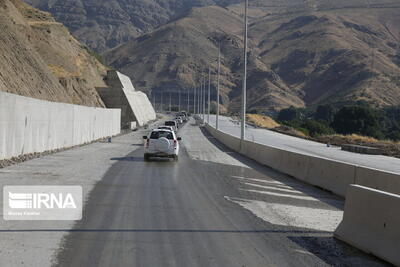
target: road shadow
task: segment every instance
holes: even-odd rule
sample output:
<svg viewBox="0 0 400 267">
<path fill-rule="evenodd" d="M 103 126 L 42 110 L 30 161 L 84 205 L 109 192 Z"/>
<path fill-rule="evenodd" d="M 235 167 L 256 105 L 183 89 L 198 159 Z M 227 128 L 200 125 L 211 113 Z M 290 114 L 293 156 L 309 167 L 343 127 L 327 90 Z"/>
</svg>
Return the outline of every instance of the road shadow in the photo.
<svg viewBox="0 0 400 267">
<path fill-rule="evenodd" d="M 127 157 L 115 157 L 110 159 L 110 160 L 117 161 L 126 161 L 139 162 L 143 162 L 144 160 L 143 158 L 139 157 L 125 156 Z"/>
<path fill-rule="evenodd" d="M 136 146 L 140 147 L 143 146 L 143 143 L 139 143 L 137 144 L 131 144 L 131 146 Z"/>
<path fill-rule="evenodd" d="M 390 264 L 382 261 L 374 256 L 370 254 L 366 254 L 360 250 L 332 237 L 304 236 L 289 236 L 288 239 L 295 243 L 302 248 L 316 256 L 330 266 L 394 266 Z"/>
</svg>

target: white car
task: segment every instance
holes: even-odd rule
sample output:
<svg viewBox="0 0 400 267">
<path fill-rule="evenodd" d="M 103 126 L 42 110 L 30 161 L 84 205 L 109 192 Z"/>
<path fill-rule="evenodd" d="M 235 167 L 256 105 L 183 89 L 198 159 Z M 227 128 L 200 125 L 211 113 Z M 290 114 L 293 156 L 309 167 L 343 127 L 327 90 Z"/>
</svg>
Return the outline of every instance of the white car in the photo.
<svg viewBox="0 0 400 267">
<path fill-rule="evenodd" d="M 164 125 L 167 126 L 171 126 L 175 132 L 178 130 L 178 125 L 177 121 L 173 120 L 169 121 L 165 121 Z"/>
<path fill-rule="evenodd" d="M 153 157 L 165 157 L 172 158 L 177 161 L 179 153 L 179 142 L 181 139 L 180 137 L 176 137 L 175 131 L 160 129 L 155 129 L 147 136 L 142 136 L 145 141 L 144 150 L 144 158 L 146 161 Z"/>
<path fill-rule="evenodd" d="M 174 131 L 174 128 L 171 126 L 160 126 L 156 128 L 158 129 L 169 130 Z"/>
<path fill-rule="evenodd" d="M 183 119 L 181 117 L 177 117 L 173 120 L 175 120 L 180 124 L 184 123 L 183 122 Z"/>
</svg>

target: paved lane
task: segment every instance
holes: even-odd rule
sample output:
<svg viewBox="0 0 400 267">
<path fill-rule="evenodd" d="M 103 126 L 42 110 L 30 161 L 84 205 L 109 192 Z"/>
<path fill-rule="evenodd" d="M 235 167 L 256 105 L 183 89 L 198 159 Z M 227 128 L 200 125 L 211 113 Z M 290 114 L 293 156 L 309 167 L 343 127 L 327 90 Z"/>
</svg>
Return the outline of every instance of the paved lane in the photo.
<svg viewBox="0 0 400 267">
<path fill-rule="evenodd" d="M 308 224 L 297 227 L 287 215 L 286 220 L 278 220 L 279 211 L 272 214 L 264 213 L 264 219 L 256 215 L 244 205 L 248 199 L 290 206 L 302 205 L 312 209 L 320 208 L 337 211 L 343 205 L 343 201 L 325 192 L 315 194 L 315 189 L 287 181 L 285 177 L 275 181 L 268 176 L 281 176 L 259 166 L 256 170 L 252 168 L 210 161 L 197 160 L 188 154 L 183 145 L 179 162 L 163 161 L 144 162 L 142 149 L 137 150 L 124 157 L 111 167 L 103 178 L 94 188 L 85 207 L 83 220 L 77 224 L 64 241 L 55 260 L 55 264 L 64 266 L 314 266 L 344 265 L 359 264 L 381 267 L 381 263 L 333 239 L 330 231 L 310 228 Z M 283 192 L 279 189 L 294 190 L 286 194 L 290 196 L 311 196 L 313 200 L 290 198 L 279 195 L 266 195 L 259 192 Z M 274 184 L 275 190 L 247 190 L 266 183 Z M 182 135 L 190 141 L 202 142 L 199 136 Z M 196 127 L 189 126 L 194 131 L 182 131 L 186 134 L 195 131 Z M 262 211 L 271 207 L 261 207 Z"/>
</svg>

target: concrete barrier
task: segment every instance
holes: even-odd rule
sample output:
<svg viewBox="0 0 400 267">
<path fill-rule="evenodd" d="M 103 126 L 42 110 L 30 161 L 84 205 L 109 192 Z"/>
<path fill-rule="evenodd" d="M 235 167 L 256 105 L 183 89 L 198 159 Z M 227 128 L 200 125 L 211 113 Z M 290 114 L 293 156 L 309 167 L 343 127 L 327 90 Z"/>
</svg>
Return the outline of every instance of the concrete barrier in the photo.
<svg viewBox="0 0 400 267">
<path fill-rule="evenodd" d="M 345 198 L 347 187 L 351 184 L 357 184 L 397 194 L 400 194 L 400 175 L 393 173 L 376 170 L 330 159 L 311 156 L 281 149 L 253 142 L 246 140 L 242 142 L 239 138 L 217 130 L 208 124 L 206 127 L 213 136 L 229 148 L 246 156 L 262 164 L 311 184 L 323 188 Z"/>
<path fill-rule="evenodd" d="M 335 232 L 335 237 L 356 247 L 364 251 L 375 255 L 397 266 L 400 266 L 400 214 L 399 210 L 400 204 L 400 196 L 393 194 L 361 186 L 357 185 L 351 185 L 348 189 L 343 219 Z"/>
<path fill-rule="evenodd" d="M 278 170 L 291 176 L 303 181 L 307 181 L 307 179 L 309 168 L 309 163 L 310 157 L 306 155 L 301 154 L 289 151 L 284 151 L 282 152 L 283 154 L 281 160 L 280 167 Z"/>
<path fill-rule="evenodd" d="M 396 194 L 400 194 L 400 175 L 395 173 L 387 172 L 370 168 L 358 166 L 356 170 L 355 184 L 359 184 L 368 187 Z M 400 247 L 399 250 L 400 252 Z"/>
<path fill-rule="evenodd" d="M 121 114 L 119 109 L 104 109 L 44 101 L 3 92 L 0 92 L 0 160 L 7 159 L 24 154 L 39 152 L 74 146 L 95 140 L 101 138 L 114 135 L 120 133 L 120 118 Z"/>
<path fill-rule="evenodd" d="M 355 183 L 356 166 L 354 165 L 328 159 L 309 156 L 308 168 L 308 172 L 305 181 L 313 185 L 323 188 L 332 192 L 338 195 L 345 197 L 348 186 Z"/>
</svg>

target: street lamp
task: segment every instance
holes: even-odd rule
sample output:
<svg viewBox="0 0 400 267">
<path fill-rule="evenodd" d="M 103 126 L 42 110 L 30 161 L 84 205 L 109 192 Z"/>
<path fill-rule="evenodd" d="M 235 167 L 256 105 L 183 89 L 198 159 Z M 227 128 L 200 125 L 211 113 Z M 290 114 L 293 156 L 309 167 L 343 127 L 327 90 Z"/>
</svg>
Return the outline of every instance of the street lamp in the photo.
<svg viewBox="0 0 400 267">
<path fill-rule="evenodd" d="M 171 92 L 169 92 L 169 112 L 171 112 L 172 111 L 171 106 Z"/>
<path fill-rule="evenodd" d="M 189 106 L 190 98 L 189 100 L 190 96 L 190 89 L 187 89 L 187 108 L 186 112 L 189 113 L 190 112 L 189 110 Z"/>
<path fill-rule="evenodd" d="M 205 121 L 206 107 L 206 75 L 207 74 L 203 73 L 203 122 Z"/>
<path fill-rule="evenodd" d="M 196 114 L 196 84 L 194 87 L 193 102 L 193 114 Z"/>
<path fill-rule="evenodd" d="M 210 95 L 211 79 L 211 67 L 209 64 L 208 82 L 208 107 L 207 122 L 209 125 L 210 121 Z"/>
<path fill-rule="evenodd" d="M 216 128 L 218 131 L 219 125 L 219 105 L 220 99 L 219 101 L 220 93 L 220 87 L 219 89 L 220 81 L 220 48 L 220 43 L 219 41 L 218 52 L 218 67 L 217 84 L 217 103 L 216 120 Z"/>
<path fill-rule="evenodd" d="M 241 140 L 245 140 L 245 133 L 246 113 L 246 101 L 247 73 L 247 45 L 248 25 L 248 18 L 247 14 L 248 10 L 248 0 L 246 0 L 245 3 L 245 23 L 244 28 L 245 26 L 244 46 L 244 69 L 243 80 L 242 97 L 241 118 Z"/>
</svg>

